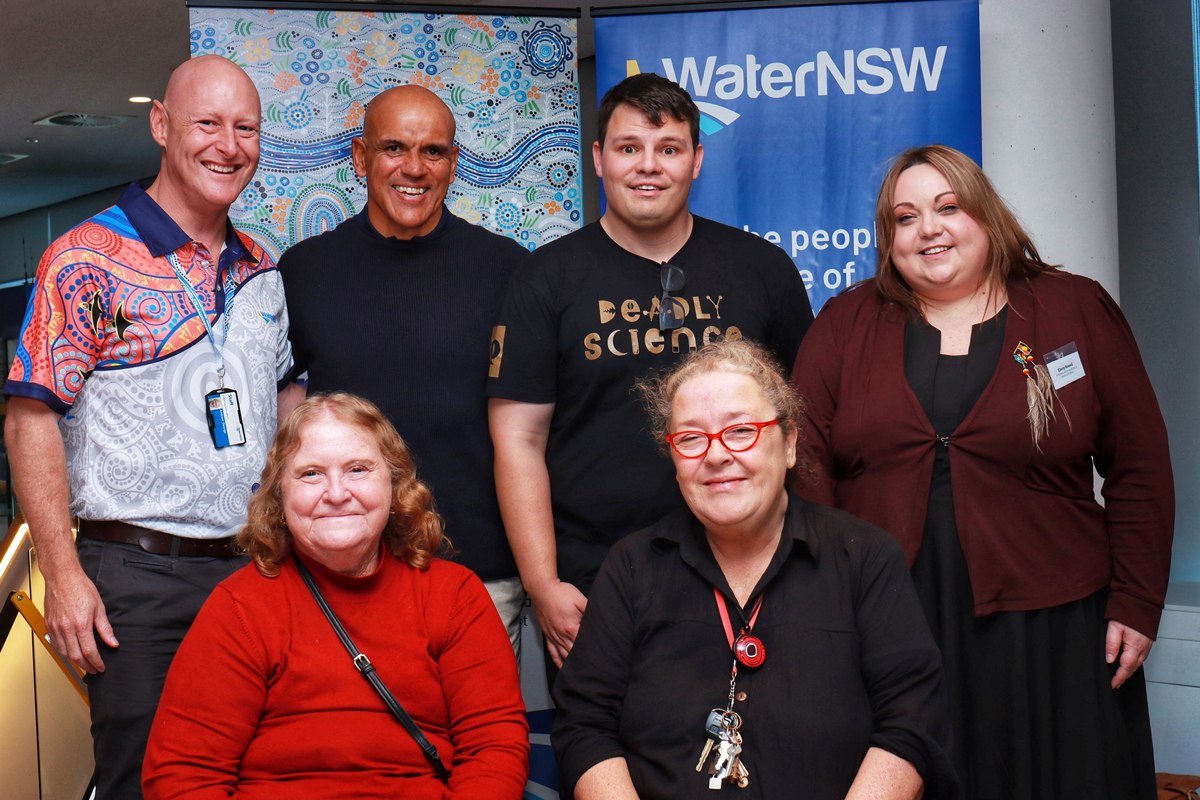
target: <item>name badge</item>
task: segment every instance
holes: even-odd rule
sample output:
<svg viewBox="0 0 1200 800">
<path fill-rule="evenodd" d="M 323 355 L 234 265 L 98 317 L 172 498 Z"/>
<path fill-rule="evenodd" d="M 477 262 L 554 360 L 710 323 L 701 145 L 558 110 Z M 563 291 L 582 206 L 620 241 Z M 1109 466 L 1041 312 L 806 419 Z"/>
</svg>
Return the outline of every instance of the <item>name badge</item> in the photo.
<svg viewBox="0 0 1200 800">
<path fill-rule="evenodd" d="M 246 438 L 236 390 L 226 388 L 215 390 L 205 395 L 205 401 L 208 425 L 215 447 L 219 449 L 226 447 L 245 444 Z"/>
<path fill-rule="evenodd" d="M 1044 356 L 1044 363 L 1048 370 L 1055 390 L 1060 390 L 1064 387 L 1085 376 L 1083 365 L 1075 342 L 1072 342 L 1049 353 Z"/>
</svg>

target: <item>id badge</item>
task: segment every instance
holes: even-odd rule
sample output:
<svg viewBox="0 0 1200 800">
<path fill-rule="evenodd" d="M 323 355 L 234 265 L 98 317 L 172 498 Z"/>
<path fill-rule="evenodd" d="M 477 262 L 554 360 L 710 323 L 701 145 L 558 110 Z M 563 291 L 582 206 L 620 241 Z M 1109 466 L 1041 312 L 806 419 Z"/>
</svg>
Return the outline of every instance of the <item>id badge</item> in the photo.
<svg viewBox="0 0 1200 800">
<path fill-rule="evenodd" d="M 225 388 L 212 391 L 205 396 L 205 401 L 208 425 L 215 447 L 219 449 L 230 446 L 245 444 L 246 440 L 237 393 L 234 389 Z"/>
<path fill-rule="evenodd" d="M 1044 363 L 1049 372 L 1055 391 L 1059 390 L 1085 376 L 1085 373 L 1077 346 L 1075 342 L 1071 342 L 1044 356 Z"/>
</svg>

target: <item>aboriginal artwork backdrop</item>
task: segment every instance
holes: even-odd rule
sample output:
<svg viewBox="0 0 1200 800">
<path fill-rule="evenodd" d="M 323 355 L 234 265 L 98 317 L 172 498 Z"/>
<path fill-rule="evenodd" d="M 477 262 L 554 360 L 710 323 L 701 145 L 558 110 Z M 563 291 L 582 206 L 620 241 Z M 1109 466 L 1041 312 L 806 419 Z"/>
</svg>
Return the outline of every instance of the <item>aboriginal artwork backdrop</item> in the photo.
<svg viewBox="0 0 1200 800">
<path fill-rule="evenodd" d="M 463 14 L 207 8 L 191 8 L 191 55 L 221 54 L 245 69 L 259 88 L 263 112 L 260 162 L 257 174 L 230 212 L 235 225 L 254 236 L 276 259 L 289 245 L 332 228 L 366 205 L 366 183 L 355 175 L 351 161 L 351 140 L 361 134 L 365 105 L 379 92 L 396 85 L 419 84 L 438 93 L 455 114 L 460 152 L 457 175 L 445 202 L 456 215 L 510 237 L 530 249 L 580 227 L 582 203 L 576 20 Z"/>
</svg>

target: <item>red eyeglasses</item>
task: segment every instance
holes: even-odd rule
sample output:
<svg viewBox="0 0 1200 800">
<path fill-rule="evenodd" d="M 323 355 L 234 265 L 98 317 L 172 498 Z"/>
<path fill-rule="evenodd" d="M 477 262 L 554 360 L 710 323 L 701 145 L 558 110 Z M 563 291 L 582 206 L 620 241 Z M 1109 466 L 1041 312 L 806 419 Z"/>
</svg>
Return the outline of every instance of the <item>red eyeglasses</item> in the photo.
<svg viewBox="0 0 1200 800">
<path fill-rule="evenodd" d="M 778 424 L 778 419 L 764 422 L 744 422 L 735 424 L 713 434 L 701 431 L 680 431 L 669 435 L 664 438 L 681 457 L 692 459 L 703 457 L 710 448 L 713 440 L 720 439 L 724 447 L 731 452 L 743 452 L 753 448 L 759 439 L 763 428 Z"/>
</svg>

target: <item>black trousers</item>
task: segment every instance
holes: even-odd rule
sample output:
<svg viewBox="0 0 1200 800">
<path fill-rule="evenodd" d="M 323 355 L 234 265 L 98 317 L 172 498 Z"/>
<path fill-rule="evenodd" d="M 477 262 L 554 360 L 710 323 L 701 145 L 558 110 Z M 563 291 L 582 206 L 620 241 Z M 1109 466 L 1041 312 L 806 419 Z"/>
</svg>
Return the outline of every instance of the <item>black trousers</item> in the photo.
<svg viewBox="0 0 1200 800">
<path fill-rule="evenodd" d="M 106 671 L 86 677 L 91 708 L 91 730 L 94 743 L 96 800 L 142 800 L 141 772 L 148 736 L 172 658 L 212 588 L 246 563 L 245 559 L 152 555 L 133 545 L 105 542 L 79 537 L 76 548 L 84 571 L 96 585 L 120 647 L 111 648 L 96 638 Z"/>
</svg>

